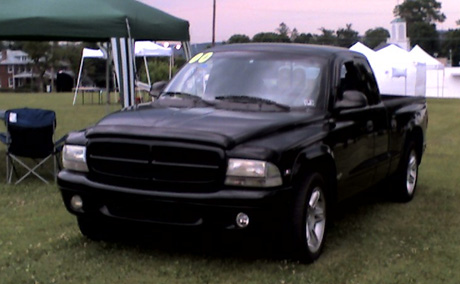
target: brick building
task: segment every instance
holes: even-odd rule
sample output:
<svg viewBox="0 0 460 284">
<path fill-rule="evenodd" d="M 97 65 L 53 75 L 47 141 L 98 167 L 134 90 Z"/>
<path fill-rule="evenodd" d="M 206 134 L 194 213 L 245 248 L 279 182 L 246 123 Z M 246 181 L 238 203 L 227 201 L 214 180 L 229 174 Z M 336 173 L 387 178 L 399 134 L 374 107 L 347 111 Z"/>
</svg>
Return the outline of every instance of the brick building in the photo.
<svg viewBox="0 0 460 284">
<path fill-rule="evenodd" d="M 12 50 L 6 49 L 1 51 L 0 56 L 0 89 L 11 89 L 13 90 L 25 86 L 26 83 L 31 81 L 32 76 L 32 62 L 29 57 L 27 53 L 19 50 Z"/>
</svg>

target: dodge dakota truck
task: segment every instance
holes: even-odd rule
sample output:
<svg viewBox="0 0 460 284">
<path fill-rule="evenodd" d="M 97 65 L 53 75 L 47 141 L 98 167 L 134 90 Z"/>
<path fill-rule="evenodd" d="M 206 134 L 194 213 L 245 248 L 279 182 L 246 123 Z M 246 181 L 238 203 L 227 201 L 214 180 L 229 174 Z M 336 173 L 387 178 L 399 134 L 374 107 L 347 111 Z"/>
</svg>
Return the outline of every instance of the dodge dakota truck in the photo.
<svg viewBox="0 0 460 284">
<path fill-rule="evenodd" d="M 282 243 L 288 243 L 293 258 L 310 263 L 319 257 L 324 246 L 331 211 L 337 203 L 382 181 L 392 196 L 403 202 L 410 201 L 414 195 L 424 148 L 428 117 L 425 98 L 381 95 L 371 67 L 363 55 L 341 48 L 307 45 L 283 44 L 239 44 L 216 47 L 195 55 L 162 90 L 152 102 L 128 107 L 107 116 L 91 127 L 69 134 L 63 152 L 63 169 L 58 175 L 58 184 L 66 209 L 76 216 L 81 233 L 91 239 L 99 239 L 118 233 L 115 229 L 130 223 L 160 229 L 204 229 L 238 231 L 276 231 L 283 235 Z"/>
</svg>

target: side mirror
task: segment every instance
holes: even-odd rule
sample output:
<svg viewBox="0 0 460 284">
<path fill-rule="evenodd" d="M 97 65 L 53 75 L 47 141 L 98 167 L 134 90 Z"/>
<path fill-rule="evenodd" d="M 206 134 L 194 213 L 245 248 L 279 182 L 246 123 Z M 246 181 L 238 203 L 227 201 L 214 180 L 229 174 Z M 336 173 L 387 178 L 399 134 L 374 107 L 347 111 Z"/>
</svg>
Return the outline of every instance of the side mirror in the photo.
<svg viewBox="0 0 460 284">
<path fill-rule="evenodd" d="M 343 98 L 339 101 L 336 102 L 335 107 L 336 110 L 351 109 L 358 108 L 362 108 L 368 106 L 368 102 L 367 98 L 363 93 L 358 91 L 351 90 L 349 91 L 345 91 L 343 94 Z"/>
<path fill-rule="evenodd" d="M 153 83 L 150 89 L 150 93 L 149 91 L 150 96 L 154 98 L 158 98 L 161 93 L 164 89 L 168 83 L 168 81 L 160 81 Z"/>
</svg>

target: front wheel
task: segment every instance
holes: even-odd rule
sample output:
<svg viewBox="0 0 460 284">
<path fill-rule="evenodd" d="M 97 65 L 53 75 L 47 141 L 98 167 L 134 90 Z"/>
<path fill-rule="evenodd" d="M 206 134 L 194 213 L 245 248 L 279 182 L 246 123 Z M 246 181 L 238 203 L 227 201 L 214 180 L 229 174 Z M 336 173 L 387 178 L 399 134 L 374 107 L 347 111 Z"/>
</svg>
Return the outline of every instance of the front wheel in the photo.
<svg viewBox="0 0 460 284">
<path fill-rule="evenodd" d="M 110 226 L 103 222 L 97 218 L 92 218 L 84 216 L 78 216 L 77 218 L 78 224 L 81 234 L 91 240 L 96 241 L 100 241 L 109 239 L 113 237 L 113 233 Z"/>
<path fill-rule="evenodd" d="M 297 199 L 295 203 L 293 214 L 294 254 L 295 258 L 303 262 L 314 262 L 320 255 L 324 246 L 327 229 L 327 205 L 326 186 L 323 177 L 318 173 L 312 173 L 307 176 L 303 182 L 299 184 Z"/>
</svg>

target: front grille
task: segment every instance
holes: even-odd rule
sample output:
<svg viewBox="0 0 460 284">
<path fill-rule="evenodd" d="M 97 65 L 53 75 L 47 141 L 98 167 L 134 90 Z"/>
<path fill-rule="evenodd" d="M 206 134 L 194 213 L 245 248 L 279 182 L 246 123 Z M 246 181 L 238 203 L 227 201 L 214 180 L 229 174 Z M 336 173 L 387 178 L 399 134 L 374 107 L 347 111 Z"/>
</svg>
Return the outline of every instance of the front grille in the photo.
<svg viewBox="0 0 460 284">
<path fill-rule="evenodd" d="M 204 191 L 215 190 L 217 185 L 222 184 L 225 173 L 225 160 L 224 151 L 217 147 L 173 141 L 157 141 L 116 138 L 95 138 L 90 140 L 87 149 L 87 156 L 91 179 L 99 182 L 142 189 L 176 191 Z"/>
</svg>

